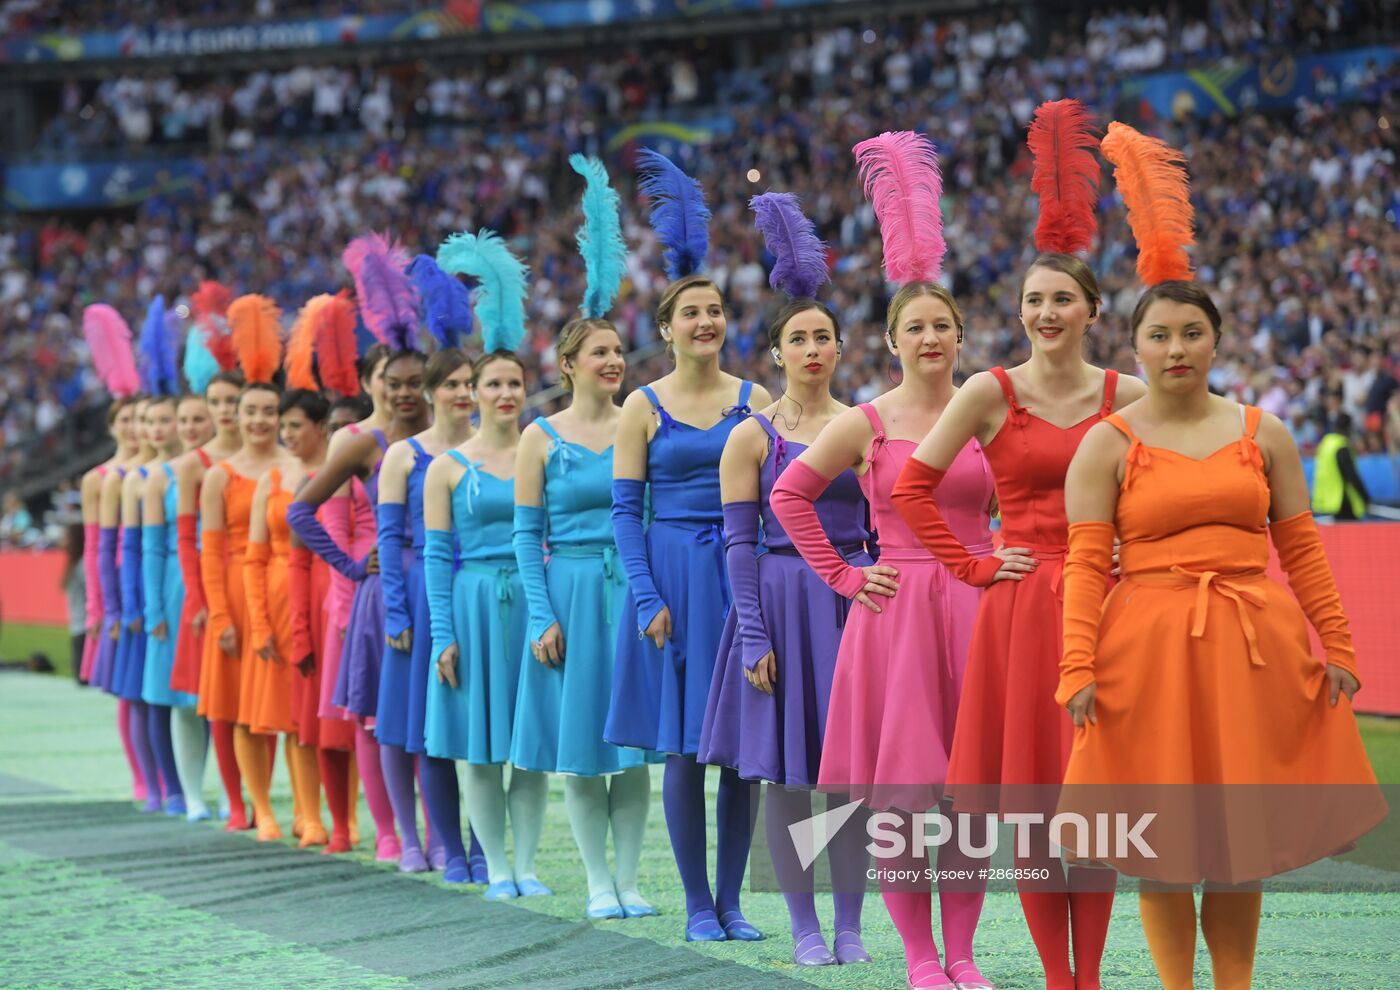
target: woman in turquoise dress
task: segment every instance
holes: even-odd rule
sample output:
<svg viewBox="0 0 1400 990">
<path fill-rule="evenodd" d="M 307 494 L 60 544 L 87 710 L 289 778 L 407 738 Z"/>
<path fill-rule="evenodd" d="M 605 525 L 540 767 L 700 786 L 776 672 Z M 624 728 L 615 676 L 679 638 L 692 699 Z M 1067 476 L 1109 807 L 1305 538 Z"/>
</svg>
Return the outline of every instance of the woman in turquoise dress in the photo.
<svg viewBox="0 0 1400 990">
<path fill-rule="evenodd" d="M 433 758 L 466 761 L 466 797 L 470 823 L 486 855 L 489 878 L 486 899 L 503 900 L 551 893 L 535 876 L 534 863 L 547 792 L 545 775 L 513 767 L 508 794 L 503 781 L 503 767 L 510 760 L 521 661 L 526 648 L 527 606 L 513 547 L 514 471 L 525 392 L 523 365 L 511 351 L 494 351 L 478 362 L 472 381 L 480 419 L 478 432 L 464 443 L 433 459 L 424 486 L 425 570 L 435 671 L 428 684 L 424 725 L 426 752 Z M 505 835 L 507 809 L 514 836 L 514 864 L 507 861 Z M 460 564 L 453 575 L 454 547 Z"/>
<path fill-rule="evenodd" d="M 603 733 L 611 692 L 618 619 L 627 592 L 626 577 L 616 551 L 611 520 L 614 441 L 621 411 L 614 402 L 626 367 L 623 347 L 615 327 L 605 319 L 582 319 L 565 326 L 555 347 L 562 381 L 573 398 L 567 410 L 533 423 L 522 434 L 515 467 L 515 551 L 529 607 L 528 642 L 522 668 L 511 755 L 514 767 L 564 774 L 565 807 L 589 882 L 587 917 L 599 919 L 645 916 L 656 913 L 638 891 L 637 873 L 650 800 L 648 753 L 605 743 Z M 608 868 L 607 845 L 610 827 L 616 854 L 616 874 Z"/>
<path fill-rule="evenodd" d="M 719 360 L 727 323 L 718 286 L 704 276 L 688 275 L 675 281 L 663 296 L 657 314 L 658 328 L 676 357 L 676 370 L 628 397 L 623 406 L 614 452 L 613 527 L 630 588 L 620 615 L 612 696 L 604 737 L 613 744 L 667 753 L 663 790 L 668 831 L 686 895 L 686 939 L 692 941 L 755 940 L 763 937 L 740 913 L 739 900 L 751 836 L 751 787 L 733 768 L 722 768 L 716 810 L 718 835 L 716 885 L 712 894 L 706 860 L 705 768 L 696 759 L 709 689 L 730 597 L 724 554 L 718 463 L 730 431 L 755 408 L 772 402 L 766 390 L 721 371 Z M 644 507 L 648 493 L 653 520 L 646 527 Z"/>
</svg>

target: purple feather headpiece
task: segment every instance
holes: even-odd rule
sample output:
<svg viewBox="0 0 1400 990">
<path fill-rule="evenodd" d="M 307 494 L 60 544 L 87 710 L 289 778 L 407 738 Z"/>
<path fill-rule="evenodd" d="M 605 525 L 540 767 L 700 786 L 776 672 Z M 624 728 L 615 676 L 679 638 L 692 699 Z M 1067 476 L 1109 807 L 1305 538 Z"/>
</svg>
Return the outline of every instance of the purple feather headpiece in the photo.
<svg viewBox="0 0 1400 990">
<path fill-rule="evenodd" d="M 349 243 L 342 254 L 342 261 L 353 277 L 361 315 L 366 326 L 375 337 L 395 352 L 414 349 L 418 330 L 418 294 L 405 270 L 410 258 L 398 243 L 381 234 L 369 233 L 356 238 Z"/>
<path fill-rule="evenodd" d="M 791 193 L 769 192 L 751 198 L 749 205 L 755 214 L 755 225 L 764 238 L 765 245 L 775 260 L 769 279 L 770 286 L 781 290 L 791 299 L 813 298 L 820 287 L 830 280 L 826 245 L 817 235 L 812 221 L 802 213 L 798 197 Z"/>
</svg>

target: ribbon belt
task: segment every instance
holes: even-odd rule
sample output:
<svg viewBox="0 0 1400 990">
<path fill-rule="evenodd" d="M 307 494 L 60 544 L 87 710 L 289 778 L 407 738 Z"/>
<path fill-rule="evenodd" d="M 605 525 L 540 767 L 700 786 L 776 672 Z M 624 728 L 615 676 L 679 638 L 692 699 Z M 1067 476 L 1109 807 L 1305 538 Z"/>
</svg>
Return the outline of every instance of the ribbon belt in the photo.
<svg viewBox="0 0 1400 990">
<path fill-rule="evenodd" d="M 484 575 L 494 578 L 495 591 L 502 620 L 508 624 L 511 605 L 514 599 L 513 579 L 517 572 L 517 567 L 513 559 L 506 558 L 498 560 L 462 560 L 461 571 Z"/>
<path fill-rule="evenodd" d="M 609 625 L 616 623 L 616 613 L 614 588 L 619 582 L 620 572 L 616 547 L 612 544 L 598 545 L 552 545 L 549 549 L 550 556 L 561 558 L 601 558 L 604 579 L 605 609 Z"/>
<path fill-rule="evenodd" d="M 1194 583 L 1196 588 L 1190 636 L 1201 639 L 1204 635 L 1208 616 L 1209 594 L 1213 591 L 1232 601 L 1236 607 L 1242 630 L 1247 642 L 1251 665 L 1261 667 L 1266 665 L 1259 649 L 1257 634 L 1249 613 L 1248 605 L 1262 607 L 1267 601 L 1265 594 L 1255 586 L 1264 578 L 1263 572 L 1251 572 L 1240 574 L 1223 574 L 1217 571 L 1194 572 L 1175 564 L 1168 574 L 1161 572 L 1129 575 L 1130 580 L 1173 584 Z"/>
</svg>

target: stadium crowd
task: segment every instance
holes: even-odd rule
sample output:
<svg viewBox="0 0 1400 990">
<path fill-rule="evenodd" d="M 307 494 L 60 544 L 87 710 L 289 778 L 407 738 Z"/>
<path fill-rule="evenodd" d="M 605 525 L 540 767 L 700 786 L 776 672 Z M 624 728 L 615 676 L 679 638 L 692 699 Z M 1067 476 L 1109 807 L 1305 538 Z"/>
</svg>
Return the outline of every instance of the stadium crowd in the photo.
<svg viewBox="0 0 1400 990">
<path fill-rule="evenodd" d="M 656 340 L 650 313 L 661 285 L 656 249 L 631 186 L 632 145 L 606 146 L 613 125 L 678 108 L 722 111 L 734 126 L 682 151 L 683 166 L 704 180 L 713 208 L 711 267 L 729 299 L 731 371 L 779 387 L 761 335 L 775 304 L 746 198 L 767 189 L 797 191 L 832 249 L 835 275 L 828 296 L 841 316 L 848 343 L 838 383 L 852 402 L 878 394 L 896 374 L 879 338 L 886 294 L 874 217 L 861 194 L 849 148 L 858 140 L 893 126 L 924 129 L 938 143 L 944 175 L 948 277 L 970 318 L 963 372 L 1018 360 L 1025 343 L 1016 315 L 1017 276 L 1032 256 L 1025 125 L 1039 100 L 1069 95 L 1141 122 L 1137 105 L 1117 103 L 1113 62 L 1089 58 L 1093 46 L 1131 44 L 1152 26 L 1106 15 L 1090 22 L 1085 46 L 1034 42 L 1023 32 L 993 30 L 990 49 L 977 22 L 895 23 L 878 30 L 831 30 L 773 47 L 755 67 L 738 68 L 715 50 L 657 48 L 585 63 L 524 57 L 447 74 L 370 75 L 385 97 L 374 124 L 363 118 L 371 101 L 340 77 L 336 127 L 315 127 L 318 82 L 295 87 L 249 76 L 233 92 L 260 86 L 256 112 L 199 155 L 193 180 L 160 192 L 127 213 L 98 216 L 85 223 L 8 215 L 0 227 L 0 432 L 5 442 L 0 485 L 54 427 L 102 401 L 73 322 L 84 302 L 111 301 L 135 324 L 153 293 L 184 294 L 205 274 L 275 296 L 289 313 L 312 295 L 349 282 L 337 260 L 344 243 L 365 229 L 390 229 L 414 250 L 429 250 L 449 232 L 485 225 L 501 231 L 529 259 L 532 275 L 529 351 L 542 384 L 555 381 L 551 338 L 578 306 L 583 277 L 573 244 L 580 184 L 565 162 L 572 150 L 604 154 L 622 191 L 634 261 L 617 320 L 634 348 Z M 1340 107 L 1301 106 L 1291 115 L 1144 123 L 1186 153 L 1200 216 L 1195 264 L 1222 304 L 1229 328 L 1214 373 L 1214 387 L 1285 416 L 1306 451 L 1329 415 L 1345 410 L 1364 431 L 1361 450 L 1382 450 L 1400 352 L 1400 188 L 1396 181 L 1397 73 L 1374 74 L 1366 103 Z M 1105 176 L 1100 246 L 1091 260 L 1106 290 L 1106 313 L 1091 334 L 1092 359 L 1131 373 L 1136 366 L 1123 329 L 1137 286 L 1123 212 Z M 633 383 L 660 375 L 665 356 L 656 355 L 631 368 Z"/>
</svg>

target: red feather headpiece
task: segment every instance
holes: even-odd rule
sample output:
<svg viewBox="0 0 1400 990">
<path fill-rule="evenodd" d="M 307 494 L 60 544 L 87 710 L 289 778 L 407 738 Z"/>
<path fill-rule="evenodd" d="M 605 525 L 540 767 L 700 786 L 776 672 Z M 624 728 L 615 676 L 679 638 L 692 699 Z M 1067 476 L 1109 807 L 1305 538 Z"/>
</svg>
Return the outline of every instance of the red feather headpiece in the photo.
<svg viewBox="0 0 1400 990">
<path fill-rule="evenodd" d="M 1039 217 L 1034 236 L 1037 251 L 1071 253 L 1092 248 L 1098 225 L 1095 212 L 1100 166 L 1094 150 L 1098 143 L 1094 119 L 1077 99 L 1044 102 L 1036 111 L 1028 133 L 1028 145 L 1034 160 L 1031 189 L 1039 198 Z"/>
</svg>

